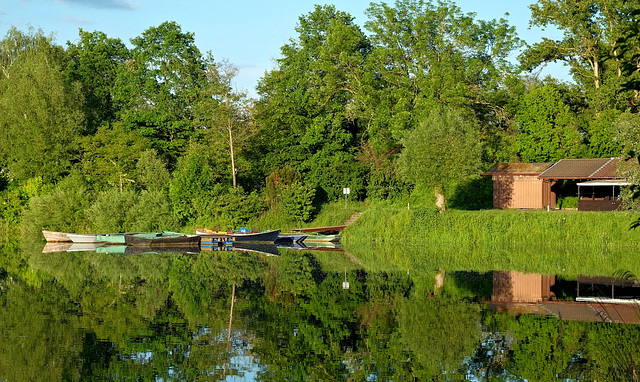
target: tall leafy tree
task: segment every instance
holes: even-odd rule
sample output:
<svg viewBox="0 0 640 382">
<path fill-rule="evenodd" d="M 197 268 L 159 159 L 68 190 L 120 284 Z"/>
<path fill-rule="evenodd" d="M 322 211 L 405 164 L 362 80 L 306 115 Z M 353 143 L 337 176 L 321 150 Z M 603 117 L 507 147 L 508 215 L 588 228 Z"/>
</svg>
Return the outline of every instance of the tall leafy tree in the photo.
<svg viewBox="0 0 640 382">
<path fill-rule="evenodd" d="M 151 140 L 153 146 L 163 158 L 173 165 L 186 148 L 186 144 L 193 134 L 193 121 L 192 107 L 201 86 L 204 75 L 204 66 L 202 56 L 195 43 L 193 34 L 182 32 L 180 26 L 174 22 L 164 22 L 160 26 L 147 29 L 141 36 L 132 39 L 133 48 L 131 52 L 131 59 L 119 67 L 116 83 L 114 98 L 121 110 L 121 117 L 130 127 Z"/>
<path fill-rule="evenodd" d="M 15 27 L 11 27 L 4 38 L 0 42 L 0 68 L 2 72 L 2 78 L 8 77 L 9 73 L 8 71 L 21 56 L 27 53 L 33 53 L 37 51 L 45 52 L 51 57 L 57 60 L 61 59 L 64 53 L 61 47 L 53 44 L 53 35 L 47 36 L 41 29 L 29 28 L 27 32 L 21 31 Z"/>
<path fill-rule="evenodd" d="M 257 87 L 261 98 L 258 107 L 259 121 L 264 127 L 261 137 L 266 154 L 265 173 L 289 165 L 299 170 L 304 180 L 317 186 L 331 199 L 338 197 L 343 187 L 350 186 L 354 193 L 362 192 L 364 186 L 355 154 L 363 129 L 362 122 L 357 113 L 359 102 L 357 97 L 364 74 L 361 70 L 370 49 L 368 40 L 350 15 L 336 10 L 334 6 L 316 6 L 314 11 L 300 18 L 297 28 L 298 38 L 283 46 L 277 68 L 266 74 Z"/>
<path fill-rule="evenodd" d="M 442 107 L 434 107 L 424 120 L 403 141 L 404 147 L 399 159 L 399 165 L 405 179 L 423 189 L 427 187 L 434 188 L 436 195 L 451 196 L 460 182 L 478 173 L 481 163 L 481 144 L 478 139 L 479 132 L 476 121 L 465 115 L 462 110 Z"/>
<path fill-rule="evenodd" d="M 597 158 L 604 157 L 619 157 L 622 153 L 622 143 L 620 133 L 616 127 L 616 124 L 622 113 L 615 109 L 608 109 L 598 114 L 589 120 L 587 128 L 589 156 Z"/>
<path fill-rule="evenodd" d="M 97 189 L 108 187 L 116 188 L 121 191 L 126 187 L 134 185 L 137 178 L 137 164 L 142 152 L 149 149 L 150 144 L 147 139 L 141 137 L 134 131 L 130 130 L 121 122 L 116 122 L 110 125 L 102 125 L 94 135 L 85 137 L 81 140 L 83 149 L 81 167 L 86 179 Z"/>
<path fill-rule="evenodd" d="M 516 118 L 518 133 L 516 137 L 516 143 L 517 151 L 523 161 L 528 162 L 545 162 L 556 161 L 561 159 L 580 156 L 583 152 L 582 140 L 575 123 L 575 118 L 570 109 L 565 103 L 559 90 L 551 85 L 533 86 L 521 101 Z"/>
<path fill-rule="evenodd" d="M 223 162 L 219 160 L 220 153 L 200 144 L 192 143 L 185 155 L 180 158 L 169 184 L 169 195 L 174 211 L 183 223 L 204 215 L 209 204 L 218 196 L 226 191 L 224 174 L 228 173 L 220 167 Z"/>
<path fill-rule="evenodd" d="M 245 93 L 234 90 L 233 81 L 239 70 L 226 59 L 216 64 L 210 54 L 207 60 L 206 77 L 206 83 L 202 88 L 201 97 L 197 104 L 195 115 L 198 124 L 202 127 L 209 140 L 213 143 L 221 138 L 226 141 L 230 160 L 230 172 L 233 188 L 237 188 L 237 174 L 239 170 L 236 163 L 239 145 L 248 139 L 254 133 L 254 126 L 250 112 L 250 102 Z"/>
<path fill-rule="evenodd" d="M 6 166 L 12 178 L 22 180 L 38 176 L 48 181 L 56 180 L 67 174 L 71 166 L 78 158 L 78 149 L 77 138 L 84 124 L 84 117 L 80 107 L 81 98 L 78 87 L 66 82 L 62 73 L 63 57 L 60 48 L 47 41 L 40 33 L 30 36 L 13 31 L 3 43 L 10 45 L 10 41 L 21 41 L 19 47 L 5 57 L 9 63 L 3 67 L 3 75 L 0 81 L 0 108 L 2 112 L 0 116 L 0 150 L 6 159 Z"/>
<path fill-rule="evenodd" d="M 637 94 L 628 93 L 623 85 L 628 81 L 624 68 L 634 63 L 633 52 L 637 52 L 639 47 L 637 38 L 625 39 L 634 25 L 633 14 L 639 7 L 637 2 L 622 0 L 600 0 L 578 1 L 540 0 L 535 4 L 530 5 L 532 16 L 530 25 L 541 27 L 553 26 L 563 32 L 563 38 L 557 41 L 546 38 L 527 48 L 519 58 L 526 69 L 533 69 L 548 62 L 561 61 L 569 66 L 576 82 L 582 85 L 596 111 L 601 111 L 611 107 L 637 105 Z M 637 76 L 639 70 L 637 66 L 632 71 Z M 626 46 L 623 50 L 623 41 Z"/>
<path fill-rule="evenodd" d="M 429 111 L 434 103 L 443 103 L 461 107 L 471 107 L 476 110 L 479 116 L 494 116 L 502 105 L 487 94 L 499 91 L 504 74 L 514 71 L 507 62 L 508 55 L 521 44 L 516 36 L 514 27 L 508 25 L 507 20 L 476 21 L 473 14 L 465 14 L 454 3 L 446 1 L 398 0 L 393 7 L 385 3 L 373 4 L 367 11 L 370 20 L 366 24 L 375 48 L 369 60 L 381 83 L 377 88 L 377 101 L 370 106 L 376 107 L 376 134 L 391 139 L 390 144 L 396 143 L 409 131 L 414 128 Z"/>
<path fill-rule="evenodd" d="M 83 105 L 83 110 L 87 118 L 87 131 L 92 134 L 102 122 L 114 121 L 117 110 L 112 99 L 118 68 L 124 64 L 129 58 L 129 50 L 120 39 L 109 38 L 102 32 L 88 32 L 80 29 L 79 33 L 80 41 L 74 44 L 68 43 L 67 52 L 69 59 L 66 70 L 67 77 L 71 81 L 77 81 L 81 83 L 84 100 Z"/>
</svg>

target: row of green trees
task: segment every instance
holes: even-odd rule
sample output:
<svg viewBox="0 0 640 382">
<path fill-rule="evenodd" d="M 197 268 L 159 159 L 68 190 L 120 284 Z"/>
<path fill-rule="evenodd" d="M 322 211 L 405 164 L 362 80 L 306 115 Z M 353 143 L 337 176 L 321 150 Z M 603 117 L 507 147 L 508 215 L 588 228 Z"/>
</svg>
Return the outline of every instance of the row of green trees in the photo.
<svg viewBox="0 0 640 382">
<path fill-rule="evenodd" d="M 199 50 L 191 34 L 172 21 L 150 28 L 127 44 L 103 33 L 80 30 L 78 42 L 60 46 L 42 31 L 10 29 L 0 44 L 0 170 L 3 201 L 0 211 L 4 220 L 17 221 L 30 199 L 42 209 L 46 195 L 82 190 L 88 207 L 76 219 L 88 229 L 104 228 L 108 223 L 89 220 L 91 205 L 110 198 L 111 208 L 119 203 L 113 190 L 137 200 L 141 211 L 155 208 L 143 200 L 157 200 L 158 214 L 169 214 L 176 225 L 201 224 L 228 226 L 245 222 L 267 209 L 279 210 L 295 221 L 311 219 L 319 203 L 340 199 L 343 187 L 350 187 L 354 199 L 399 200 L 413 193 L 458 195 L 495 161 L 541 162 L 570 157 L 635 156 L 640 147 L 638 108 L 640 66 L 639 5 L 627 0 L 595 0 L 584 2 L 540 1 L 530 6 L 533 26 L 557 28 L 565 34 L 560 41 L 545 40 L 530 46 L 523 43 L 506 19 L 479 21 L 449 1 L 397 0 L 395 4 L 371 3 L 364 26 L 355 25 L 353 17 L 331 6 L 318 6 L 299 19 L 295 37 L 282 46 L 276 67 L 261 77 L 257 101 L 234 89 L 235 66 Z M 538 78 L 533 71 L 551 61 L 562 61 L 570 65 L 574 83 Z M 520 50 L 519 65 L 509 59 Z M 48 221 L 62 229 L 67 223 Z"/>
</svg>

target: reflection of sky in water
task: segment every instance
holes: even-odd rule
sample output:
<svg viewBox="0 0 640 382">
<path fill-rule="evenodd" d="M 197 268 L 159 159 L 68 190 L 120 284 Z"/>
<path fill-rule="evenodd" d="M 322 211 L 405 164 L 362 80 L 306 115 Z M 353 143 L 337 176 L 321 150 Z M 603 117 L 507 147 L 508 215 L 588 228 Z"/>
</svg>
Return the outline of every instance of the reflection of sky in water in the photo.
<svg viewBox="0 0 640 382">
<path fill-rule="evenodd" d="M 258 372 L 262 369 L 261 368 L 257 360 L 253 357 L 249 355 L 239 355 L 231 358 L 230 360 L 232 365 L 237 369 L 241 370 L 242 375 L 235 375 L 226 377 L 225 381 L 252 381 L 256 380 Z"/>
<path fill-rule="evenodd" d="M 227 365 L 227 373 L 231 372 L 235 374 L 226 376 L 224 380 L 229 382 L 238 381 L 256 381 L 259 371 L 264 371 L 264 366 L 261 366 L 258 359 L 249 354 L 252 348 L 246 338 L 250 336 L 250 332 L 243 330 L 232 330 L 232 334 L 230 342 L 229 361 Z M 153 360 L 155 354 L 151 351 L 145 351 L 130 355 L 129 358 L 136 363 L 141 365 L 148 364 Z M 193 334 L 193 338 L 197 339 L 208 336 L 212 334 L 211 328 L 205 327 L 200 327 Z M 214 337 L 214 341 L 226 344 L 228 331 L 220 331 Z M 170 378 L 179 376 L 179 372 L 177 372 L 173 366 L 170 366 L 167 373 Z M 214 372 L 205 373 L 212 376 L 215 375 L 221 375 L 225 372 L 223 367 L 220 367 Z M 165 382 L 164 378 L 156 376 L 155 381 L 160 382 Z M 189 357 L 189 350 L 184 356 Z"/>
<path fill-rule="evenodd" d="M 224 381 L 256 381 L 258 373 L 264 368 L 260 364 L 258 359 L 249 354 L 252 348 L 249 342 L 244 339 L 251 336 L 250 332 L 243 330 L 232 330 L 230 348 L 229 369 L 238 373 L 235 375 L 227 375 Z M 226 341 L 228 332 L 220 332 L 216 339 L 222 337 L 222 341 Z"/>
<path fill-rule="evenodd" d="M 150 362 L 153 358 L 153 353 L 149 351 L 145 352 L 140 352 L 135 354 L 131 356 L 131 359 L 140 364 L 146 364 Z"/>
</svg>

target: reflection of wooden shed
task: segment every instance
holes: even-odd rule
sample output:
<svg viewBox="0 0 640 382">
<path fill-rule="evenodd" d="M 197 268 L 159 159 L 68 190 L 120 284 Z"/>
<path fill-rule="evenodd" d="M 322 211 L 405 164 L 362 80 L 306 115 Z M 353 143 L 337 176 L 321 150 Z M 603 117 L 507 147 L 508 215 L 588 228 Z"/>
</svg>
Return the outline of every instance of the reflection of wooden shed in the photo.
<svg viewBox="0 0 640 382">
<path fill-rule="evenodd" d="M 540 174 L 552 165 L 552 163 L 498 163 L 482 175 L 491 175 L 493 182 L 493 204 L 494 208 L 509 208 L 540 209 L 544 207 L 543 200 L 543 180 L 537 178 Z"/>
<path fill-rule="evenodd" d="M 617 172 L 618 158 L 588 158 L 586 159 L 563 159 L 557 162 L 540 174 L 539 177 L 543 182 L 543 207 L 552 209 L 556 207 L 556 195 L 552 187 L 560 180 L 590 181 L 617 180 L 621 179 L 617 176 Z M 606 201 L 604 195 L 596 197 L 594 192 L 594 196 L 592 200 L 586 200 L 579 204 L 578 210 L 615 210 L 619 205 L 616 195 L 609 195 Z M 611 187 L 608 187 L 602 190 L 608 192 Z"/>
<path fill-rule="evenodd" d="M 555 296 L 551 289 L 555 283 L 555 275 L 525 274 L 513 271 L 493 271 L 493 291 L 491 301 L 487 302 L 488 306 L 499 312 L 515 314 L 528 314 L 551 315 L 563 320 L 571 321 L 640 324 L 640 300 L 637 299 L 640 283 L 636 280 L 631 281 L 607 277 L 592 277 L 578 276 L 577 295 L 576 301 L 555 301 Z M 586 293 L 595 297 L 580 297 L 581 292 Z M 619 287 L 614 294 L 614 286 Z"/>
<path fill-rule="evenodd" d="M 536 274 L 526 274 L 514 271 L 493 271 L 493 285 L 492 302 L 534 302 L 550 300 L 556 298 L 550 288 L 555 284 L 555 276 Z"/>
</svg>

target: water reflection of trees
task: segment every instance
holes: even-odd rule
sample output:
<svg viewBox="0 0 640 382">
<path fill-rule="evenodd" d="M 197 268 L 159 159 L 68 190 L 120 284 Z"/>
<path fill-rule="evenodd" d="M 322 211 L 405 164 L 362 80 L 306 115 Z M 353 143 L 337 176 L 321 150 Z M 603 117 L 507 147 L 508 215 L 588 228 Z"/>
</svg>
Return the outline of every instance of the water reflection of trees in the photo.
<svg viewBox="0 0 640 382">
<path fill-rule="evenodd" d="M 0 342 L 0 380 L 29 380 L 38 377 L 50 380 L 105 379 L 170 379 L 177 380 L 222 379 L 230 375 L 248 375 L 264 381 L 288 380 L 451 380 L 472 376 L 494 380 L 521 379 L 546 381 L 561 378 L 580 380 L 628 380 L 637 373 L 639 337 L 637 326 L 572 322 L 539 316 L 503 314 L 487 309 L 480 302 L 491 297 L 492 274 L 470 272 L 439 273 L 445 277 L 444 287 L 435 294 L 433 288 L 436 269 L 430 274 L 370 272 L 352 267 L 345 273 L 351 288 L 343 290 L 345 271 L 325 268 L 315 255 L 284 251 L 281 257 L 270 258 L 245 253 L 211 252 L 187 255 L 171 254 L 127 256 L 90 253 L 18 254 L 15 246 L 3 247 L 0 260 L 0 338 L 9 340 Z M 230 346 L 226 345 L 233 283 L 236 287 Z"/>
</svg>

